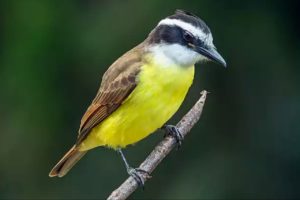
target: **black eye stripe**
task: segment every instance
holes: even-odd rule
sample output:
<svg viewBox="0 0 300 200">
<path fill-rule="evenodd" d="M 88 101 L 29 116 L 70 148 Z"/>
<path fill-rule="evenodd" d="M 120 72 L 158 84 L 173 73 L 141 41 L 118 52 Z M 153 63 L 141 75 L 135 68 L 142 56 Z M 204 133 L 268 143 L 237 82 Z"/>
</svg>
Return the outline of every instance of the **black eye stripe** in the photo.
<svg viewBox="0 0 300 200">
<path fill-rule="evenodd" d="M 187 42 L 192 42 L 193 41 L 195 37 L 194 38 L 193 34 L 189 33 L 191 32 L 185 31 L 184 30 L 183 37 Z"/>
<path fill-rule="evenodd" d="M 149 42 L 153 44 L 156 43 L 156 44 L 160 43 L 175 44 L 181 44 L 179 45 L 190 47 L 191 45 L 198 46 L 202 46 L 204 47 L 206 42 L 202 39 L 188 31 L 178 26 L 163 25 L 159 25 L 161 26 L 156 27 L 154 31 L 151 33 Z"/>
</svg>

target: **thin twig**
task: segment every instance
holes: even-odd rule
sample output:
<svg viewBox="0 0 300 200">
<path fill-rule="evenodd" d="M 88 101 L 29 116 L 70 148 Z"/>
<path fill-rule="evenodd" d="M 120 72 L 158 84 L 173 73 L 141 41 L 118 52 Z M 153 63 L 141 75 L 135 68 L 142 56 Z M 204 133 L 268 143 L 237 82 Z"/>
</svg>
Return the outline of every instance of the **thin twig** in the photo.
<svg viewBox="0 0 300 200">
<path fill-rule="evenodd" d="M 176 145 L 176 140 L 172 137 L 168 136 L 163 139 L 154 149 L 146 159 L 140 166 L 139 168 L 145 170 L 151 174 L 158 165 L 170 152 Z M 191 129 L 198 121 L 202 113 L 206 98 L 208 92 L 204 90 L 201 93 L 201 97 L 192 108 L 179 122 L 176 126 L 184 137 L 186 136 Z M 117 189 L 113 191 L 107 199 L 110 200 L 124 200 L 130 196 L 138 187 L 137 182 L 132 177 L 128 177 Z M 149 177 L 145 174 L 140 174 L 145 183 Z"/>
</svg>

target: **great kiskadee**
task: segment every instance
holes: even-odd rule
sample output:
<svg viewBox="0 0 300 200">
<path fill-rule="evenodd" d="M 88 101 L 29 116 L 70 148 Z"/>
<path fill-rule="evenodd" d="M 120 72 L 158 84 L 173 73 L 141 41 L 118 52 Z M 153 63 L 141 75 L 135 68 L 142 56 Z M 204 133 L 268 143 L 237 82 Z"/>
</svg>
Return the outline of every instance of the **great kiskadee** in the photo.
<svg viewBox="0 0 300 200">
<path fill-rule="evenodd" d="M 182 103 L 193 81 L 194 75 L 194 64 L 200 61 L 211 60 L 226 66 L 226 62 L 217 51 L 213 43 L 213 38 L 209 27 L 198 17 L 186 11 L 178 10 L 174 14 L 160 21 L 144 41 L 126 53 L 114 62 L 103 75 L 101 84 L 96 96 L 82 118 L 76 143 L 63 157 L 54 167 L 49 174 L 50 178 L 56 176 L 61 177 L 65 175 L 88 150 L 100 146 L 113 148 L 120 153 L 127 169 L 128 174 L 132 176 L 140 183 L 141 181 L 139 173 L 148 173 L 140 169 L 131 168 L 126 160 L 124 155 L 120 149 L 128 145 L 133 144 L 143 139 L 159 128 L 165 127 L 168 134 L 174 135 L 179 143 L 182 138 L 182 136 L 175 126 L 169 125 L 163 126 L 173 115 L 178 109 Z"/>
</svg>

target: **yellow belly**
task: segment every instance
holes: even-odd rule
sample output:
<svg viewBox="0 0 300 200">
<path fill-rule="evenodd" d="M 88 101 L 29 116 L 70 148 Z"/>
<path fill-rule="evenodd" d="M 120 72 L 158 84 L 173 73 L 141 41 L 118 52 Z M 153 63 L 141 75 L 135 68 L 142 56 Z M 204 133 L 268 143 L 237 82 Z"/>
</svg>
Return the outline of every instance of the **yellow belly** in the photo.
<svg viewBox="0 0 300 200">
<path fill-rule="evenodd" d="M 82 143 L 80 147 L 81 152 L 99 146 L 108 146 L 114 148 L 122 148 L 130 144 L 136 143 L 164 125 L 178 109 L 186 96 L 188 90 L 192 83 L 194 75 L 194 66 L 187 67 L 173 66 L 164 67 L 151 64 L 147 64 L 143 66 L 138 78 L 138 85 L 122 105 L 107 118 L 92 130 L 88 137 Z"/>
</svg>

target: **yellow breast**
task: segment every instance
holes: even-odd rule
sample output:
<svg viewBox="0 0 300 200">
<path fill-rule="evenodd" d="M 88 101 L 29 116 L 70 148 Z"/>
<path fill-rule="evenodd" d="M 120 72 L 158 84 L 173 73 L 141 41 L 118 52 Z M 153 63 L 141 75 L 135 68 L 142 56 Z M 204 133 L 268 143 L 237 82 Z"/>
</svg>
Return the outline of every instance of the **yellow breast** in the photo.
<svg viewBox="0 0 300 200">
<path fill-rule="evenodd" d="M 178 109 L 186 96 L 188 90 L 192 83 L 194 75 L 194 66 L 184 67 L 174 65 L 165 67 L 149 63 L 143 66 L 138 77 L 138 85 L 120 107 L 101 123 L 93 129 L 87 138 L 81 145 L 80 150 L 87 150 L 99 146 L 108 146 L 114 148 L 124 147 L 130 144 L 136 143 L 164 125 Z"/>
</svg>

